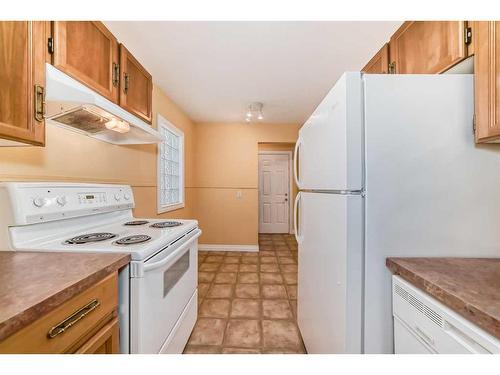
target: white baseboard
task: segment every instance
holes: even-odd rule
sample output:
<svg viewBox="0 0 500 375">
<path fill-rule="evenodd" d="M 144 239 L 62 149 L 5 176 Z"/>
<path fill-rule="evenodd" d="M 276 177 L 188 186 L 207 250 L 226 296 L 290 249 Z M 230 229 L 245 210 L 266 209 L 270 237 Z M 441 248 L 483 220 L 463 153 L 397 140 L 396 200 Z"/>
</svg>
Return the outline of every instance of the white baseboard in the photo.
<svg viewBox="0 0 500 375">
<path fill-rule="evenodd" d="M 229 251 L 236 252 L 240 251 L 243 252 L 259 252 L 259 245 L 248 245 L 226 244 L 198 244 L 198 249 L 202 251 Z"/>
</svg>

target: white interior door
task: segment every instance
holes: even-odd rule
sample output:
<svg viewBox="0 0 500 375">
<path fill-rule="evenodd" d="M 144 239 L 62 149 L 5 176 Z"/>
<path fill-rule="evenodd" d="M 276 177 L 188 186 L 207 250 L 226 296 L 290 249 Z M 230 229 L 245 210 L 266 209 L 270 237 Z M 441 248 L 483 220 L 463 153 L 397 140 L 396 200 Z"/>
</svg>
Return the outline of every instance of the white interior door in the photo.
<svg viewBox="0 0 500 375">
<path fill-rule="evenodd" d="M 282 154 L 259 154 L 259 233 L 289 233 L 289 208 L 290 190 L 290 156 L 287 152 Z"/>
</svg>

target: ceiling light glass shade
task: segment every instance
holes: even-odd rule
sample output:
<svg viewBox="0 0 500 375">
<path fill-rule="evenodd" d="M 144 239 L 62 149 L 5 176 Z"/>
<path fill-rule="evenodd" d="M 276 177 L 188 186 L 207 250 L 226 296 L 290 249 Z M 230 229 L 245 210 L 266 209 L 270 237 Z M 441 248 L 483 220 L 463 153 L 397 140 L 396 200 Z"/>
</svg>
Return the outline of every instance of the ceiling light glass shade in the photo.
<svg viewBox="0 0 500 375">
<path fill-rule="evenodd" d="M 252 122 L 253 119 L 256 118 L 260 121 L 261 120 L 263 120 L 263 111 L 262 113 L 263 104 L 260 102 L 253 102 L 248 105 L 248 109 L 247 109 L 245 121 L 248 123 Z"/>
</svg>

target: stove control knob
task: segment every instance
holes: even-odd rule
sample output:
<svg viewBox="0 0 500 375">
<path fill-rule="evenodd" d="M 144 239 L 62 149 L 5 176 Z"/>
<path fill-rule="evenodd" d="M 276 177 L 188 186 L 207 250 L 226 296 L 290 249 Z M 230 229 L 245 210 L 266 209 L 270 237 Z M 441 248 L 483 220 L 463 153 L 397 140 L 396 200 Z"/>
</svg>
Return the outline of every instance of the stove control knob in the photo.
<svg viewBox="0 0 500 375">
<path fill-rule="evenodd" d="M 57 203 L 61 206 L 63 206 L 67 203 L 67 199 L 66 196 L 60 196 L 56 198 Z"/>
<path fill-rule="evenodd" d="M 124 199 L 126 200 L 130 200 L 130 195 L 126 193 L 124 195 Z"/>
<path fill-rule="evenodd" d="M 40 207 L 38 208 L 45 206 L 47 202 L 46 198 L 40 197 L 35 197 L 33 200 L 33 205 L 36 207 Z"/>
<path fill-rule="evenodd" d="M 117 201 L 121 200 L 120 199 L 120 195 L 117 193 L 115 194 L 114 195 L 114 199 Z"/>
</svg>

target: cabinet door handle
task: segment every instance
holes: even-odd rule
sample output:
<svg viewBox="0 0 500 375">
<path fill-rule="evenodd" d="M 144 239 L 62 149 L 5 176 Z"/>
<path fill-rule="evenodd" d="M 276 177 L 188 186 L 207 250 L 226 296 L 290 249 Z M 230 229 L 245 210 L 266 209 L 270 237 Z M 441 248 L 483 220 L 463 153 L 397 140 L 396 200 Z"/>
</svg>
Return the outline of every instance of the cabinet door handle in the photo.
<svg viewBox="0 0 500 375">
<path fill-rule="evenodd" d="M 119 66 L 117 63 L 113 63 L 112 81 L 113 86 L 116 87 L 118 86 L 119 82 Z"/>
<path fill-rule="evenodd" d="M 124 73 L 124 92 L 127 93 L 129 88 L 130 82 L 129 75 L 128 73 Z"/>
<path fill-rule="evenodd" d="M 101 304 L 96 298 L 90 302 L 59 323 L 48 331 L 47 336 L 50 339 L 54 338 L 58 335 L 63 333 L 82 319 L 97 308 Z"/>
<path fill-rule="evenodd" d="M 389 73 L 390 74 L 396 74 L 396 62 L 391 62 L 388 67 Z"/>
<path fill-rule="evenodd" d="M 35 85 L 34 88 L 34 108 L 35 112 L 34 116 L 37 121 L 42 122 L 44 118 L 45 112 L 44 87 L 40 85 Z"/>
</svg>

